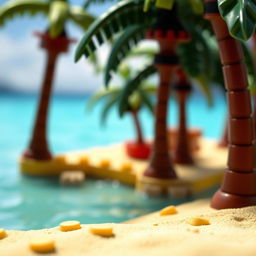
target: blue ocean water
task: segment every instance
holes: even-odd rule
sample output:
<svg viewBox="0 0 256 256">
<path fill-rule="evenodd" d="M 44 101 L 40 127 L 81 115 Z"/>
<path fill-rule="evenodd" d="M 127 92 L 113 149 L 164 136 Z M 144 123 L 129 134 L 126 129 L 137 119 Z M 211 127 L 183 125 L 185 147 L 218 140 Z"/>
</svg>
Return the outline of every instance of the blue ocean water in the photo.
<svg viewBox="0 0 256 256">
<path fill-rule="evenodd" d="M 34 178 L 21 175 L 18 169 L 18 160 L 21 153 L 28 143 L 37 100 L 37 96 L 20 94 L 0 93 L 0 215 L 0 227 L 10 229 L 17 229 L 21 230 L 36 229 L 56 226 L 63 220 L 76 219 L 84 223 L 119 222 L 157 210 L 169 204 L 176 204 L 195 199 L 172 199 L 163 197 L 159 198 L 149 198 L 136 192 L 133 188 L 111 181 L 89 179 L 82 187 L 73 188 L 60 186 L 57 179 Z M 82 149 L 100 145 L 105 145 L 124 141 L 133 138 L 133 128 L 131 120 L 128 116 L 121 120 L 118 117 L 117 113 L 113 110 L 105 127 L 101 127 L 99 121 L 99 115 L 102 105 L 97 106 L 94 111 L 90 113 L 86 112 L 86 103 L 88 99 L 86 96 L 60 96 L 53 96 L 49 127 L 49 139 L 53 153 L 60 153 L 66 151 Z M 189 126 L 200 127 L 206 137 L 216 138 L 220 136 L 225 118 L 225 105 L 223 97 L 217 95 L 214 108 L 208 108 L 204 99 L 199 94 L 193 94 L 189 102 Z M 143 110 L 140 115 L 146 136 L 151 137 L 152 133 L 153 120 L 149 113 Z M 169 111 L 169 119 L 170 125 L 176 124 L 177 110 L 174 100 L 171 100 Z M 210 196 L 216 188 L 214 188 L 196 196 L 196 198 Z"/>
</svg>

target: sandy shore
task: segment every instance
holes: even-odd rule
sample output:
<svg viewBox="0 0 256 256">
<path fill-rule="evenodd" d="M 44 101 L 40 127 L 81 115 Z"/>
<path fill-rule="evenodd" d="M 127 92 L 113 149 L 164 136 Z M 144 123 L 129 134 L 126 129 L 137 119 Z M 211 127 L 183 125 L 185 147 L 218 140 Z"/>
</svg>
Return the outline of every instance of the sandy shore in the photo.
<svg viewBox="0 0 256 256">
<path fill-rule="evenodd" d="M 135 220 L 127 224 L 110 224 L 112 225 L 115 236 L 110 238 L 106 238 L 94 235 L 89 232 L 90 225 L 82 225 L 81 229 L 68 232 L 62 232 L 58 227 L 50 229 L 31 231 L 7 231 L 7 238 L 0 240 L 0 256 L 23 256 L 38 255 L 29 248 L 30 239 L 43 235 L 52 238 L 55 242 L 56 251 L 46 255 L 77 256 L 83 255 L 102 256 L 110 255 L 113 256 L 145 256 L 167 255 L 184 256 L 243 256 L 256 256 L 256 207 L 250 207 L 239 209 L 232 209 L 216 211 L 209 207 L 209 201 L 204 200 L 194 202 L 182 205 L 177 207 L 178 213 L 173 215 L 165 216 L 160 216 L 158 212 Z M 211 225 L 193 226 L 187 222 L 193 217 L 200 217 L 208 220 Z"/>
</svg>

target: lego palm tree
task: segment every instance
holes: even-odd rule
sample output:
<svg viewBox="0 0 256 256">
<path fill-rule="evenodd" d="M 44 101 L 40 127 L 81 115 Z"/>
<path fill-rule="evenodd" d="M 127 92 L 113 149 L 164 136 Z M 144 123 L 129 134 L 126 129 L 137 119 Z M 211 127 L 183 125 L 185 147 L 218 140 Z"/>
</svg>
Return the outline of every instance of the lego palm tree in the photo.
<svg viewBox="0 0 256 256">
<path fill-rule="evenodd" d="M 229 114 L 229 143 L 228 166 L 221 189 L 217 191 L 212 200 L 212 206 L 217 209 L 242 207 L 256 204 L 256 190 L 255 155 L 255 138 L 252 113 L 252 104 L 249 90 L 248 89 L 248 82 L 246 68 L 243 58 L 243 52 L 239 40 L 246 40 L 252 36 L 255 31 L 256 21 L 256 3 L 252 0 L 245 1 L 225 0 L 205 0 L 205 17 L 210 20 L 213 30 L 218 42 L 220 55 L 227 93 Z M 165 6 L 169 4 L 174 0 L 165 1 Z"/>
<path fill-rule="evenodd" d="M 209 70 L 205 70 L 206 64 L 210 64 L 209 59 L 213 59 L 211 56 L 212 51 L 208 46 L 206 39 L 193 27 L 193 35 L 196 39 L 196 42 L 190 42 L 179 48 L 179 52 L 182 59 L 182 64 L 186 69 L 187 73 L 196 80 L 208 100 L 208 102 L 211 106 L 212 99 L 208 84 L 211 82 L 205 80 L 212 80 Z M 127 28 L 118 38 L 113 44 L 107 63 L 105 73 L 105 84 L 107 85 L 111 78 L 112 73 L 115 71 L 122 60 L 131 55 L 145 55 L 151 59 L 159 52 L 156 49 L 147 47 L 137 47 L 133 40 L 138 41 L 138 37 L 142 39 L 141 35 L 142 25 L 134 25 Z M 185 72 L 180 69 L 181 72 L 177 72 L 177 77 L 174 88 L 176 93 L 178 96 L 179 109 L 180 117 L 182 114 L 184 118 L 180 118 L 179 117 L 180 123 L 178 131 L 177 147 L 175 149 L 175 155 L 174 159 L 176 163 L 189 164 L 193 163 L 190 149 L 188 144 L 187 133 L 185 107 L 187 96 L 184 102 L 181 95 L 185 93 L 181 88 L 185 89 L 184 84 L 185 82 L 187 90 L 190 84 L 190 79 L 185 78 Z M 127 97 L 137 88 L 135 83 L 135 86 L 131 88 L 127 88 L 126 93 L 124 93 L 123 102 L 120 106 L 127 105 Z M 196 57 L 192 58 L 188 58 L 192 51 Z M 201 59 L 205 65 L 198 65 L 194 63 L 200 63 Z M 207 55 L 207 62 L 204 60 Z M 198 51 L 195 51 L 196 47 Z"/>
<path fill-rule="evenodd" d="M 206 18 L 210 20 L 219 45 L 220 56 L 223 67 L 224 78 L 227 91 L 229 114 L 229 142 L 228 169 L 225 173 L 225 175 L 221 189 L 217 191 L 212 200 L 212 206 L 217 209 L 242 207 L 256 204 L 256 190 L 255 155 L 255 137 L 253 129 L 252 107 L 250 93 L 248 89 L 248 82 L 246 68 L 241 45 L 237 39 L 246 40 L 252 35 L 255 29 L 256 11 L 256 5 L 254 0 L 242 1 L 220 0 L 217 5 L 217 1 L 207 1 L 205 5 L 206 7 Z M 222 14 L 223 18 L 219 15 Z"/>
<path fill-rule="evenodd" d="M 53 0 L 49 1 L 25 0 L 18 0 L 9 2 L 1 7 L 0 12 L 0 25 L 3 25 L 6 20 L 18 15 L 27 13 L 33 15 L 38 13 L 42 13 L 48 17 L 49 21 L 49 26 L 46 32 L 42 33 L 35 33 L 41 40 L 41 47 L 47 52 L 47 59 L 44 77 L 41 88 L 41 92 L 36 116 L 32 135 L 29 146 L 23 155 L 26 158 L 30 158 L 38 160 L 51 160 L 52 155 L 49 149 L 47 138 L 47 126 L 48 112 L 56 63 L 59 55 L 68 51 L 68 46 L 74 40 L 70 40 L 65 30 L 65 25 L 68 20 L 72 21 L 83 29 L 87 29 L 94 19 L 93 17 L 86 13 L 86 11 L 77 6 L 70 6 L 67 0 Z"/>
<path fill-rule="evenodd" d="M 131 95 L 128 99 L 128 103 L 125 109 L 121 112 L 121 116 L 128 114 L 133 118 L 136 135 L 136 140 L 127 142 L 125 144 L 126 151 L 129 156 L 140 159 L 148 159 L 151 149 L 151 145 L 145 141 L 143 134 L 142 126 L 139 118 L 139 114 L 140 110 L 144 107 L 148 109 L 153 114 L 153 104 L 151 98 L 151 96 L 155 94 L 156 88 L 144 81 L 140 84 L 140 88 Z M 104 101 L 104 106 L 102 111 L 101 118 L 102 123 L 106 123 L 105 122 L 110 110 L 113 107 L 117 107 L 121 103 L 122 87 L 112 86 L 110 88 L 100 91 L 93 96 L 89 102 L 89 107 L 93 106 L 100 101 Z M 130 68 L 123 63 L 118 70 L 118 74 L 122 79 L 122 83 L 127 84 L 137 83 L 137 79 L 132 77 Z"/>
<path fill-rule="evenodd" d="M 124 32 L 120 36 L 113 47 L 113 51 L 118 52 L 115 59 L 111 54 L 109 60 L 112 60 L 107 65 L 105 76 L 105 81 L 107 84 L 111 77 L 111 71 L 114 71 L 117 64 L 137 42 L 144 38 L 145 31 L 151 27 L 151 29 L 156 22 L 157 16 L 155 14 L 155 9 L 150 9 L 148 14 L 142 13 L 143 5 L 143 1 L 124 1 L 118 4 L 107 13 L 105 13 L 101 19 L 94 23 L 81 41 L 76 53 L 76 60 L 78 60 L 82 55 L 89 56 L 97 47 L 103 43 L 105 39 L 113 38 L 117 34 L 125 28 Z M 163 143 L 166 145 L 155 146 L 162 149 L 165 153 L 160 152 L 161 150 L 157 153 L 157 156 L 163 156 L 164 162 L 160 158 L 159 162 L 163 162 L 163 164 L 156 164 L 162 171 L 156 173 L 162 178 L 173 178 L 177 176 L 174 173 L 169 154 L 166 135 L 166 126 L 160 125 L 161 129 L 156 129 L 157 136 L 155 136 L 156 140 L 155 145 Z M 178 31 L 182 26 L 177 20 L 177 14 L 173 11 L 175 17 L 171 20 L 175 29 L 172 34 L 170 30 L 169 38 L 178 39 L 179 35 L 175 38 Z M 153 68 L 150 64 L 139 76 L 141 80 L 152 74 Z M 163 101 L 161 100 L 158 101 L 166 108 L 167 100 L 169 96 L 168 91 L 169 84 L 160 88 L 167 88 L 167 91 L 158 96 L 167 98 Z M 181 30 L 180 37 L 181 35 L 181 41 L 187 40 L 187 34 Z M 165 113 L 160 109 L 158 115 L 166 119 Z M 195 62 L 189 67 L 193 66 L 193 71 L 195 66 L 200 62 Z M 126 90 L 131 93 L 134 88 L 130 87 Z M 155 36 L 149 33 L 154 31 L 152 30 L 147 33 L 149 37 Z M 183 57 L 188 53 L 185 51 L 181 51 Z M 161 20 L 161 12 L 157 18 Z M 157 116 L 157 120 L 156 124 L 159 124 L 159 119 Z M 201 48 L 205 48 L 203 44 L 200 44 Z M 172 59 L 177 61 L 177 56 Z M 189 27 L 193 30 L 193 25 Z M 162 24 L 168 24 L 163 21 Z M 161 139 L 162 143 L 158 143 Z M 161 38 L 160 33 L 158 38 Z M 199 70 L 202 66 L 204 65 L 200 65 Z M 162 43 L 166 45 L 169 43 Z M 177 45 L 175 42 L 173 46 Z M 169 15 L 165 15 L 166 18 Z M 198 35 L 196 38 L 200 38 Z M 119 48 L 119 51 L 115 50 Z M 152 159 L 156 159 L 153 156 Z M 174 54 L 173 49 L 172 52 Z"/>
</svg>

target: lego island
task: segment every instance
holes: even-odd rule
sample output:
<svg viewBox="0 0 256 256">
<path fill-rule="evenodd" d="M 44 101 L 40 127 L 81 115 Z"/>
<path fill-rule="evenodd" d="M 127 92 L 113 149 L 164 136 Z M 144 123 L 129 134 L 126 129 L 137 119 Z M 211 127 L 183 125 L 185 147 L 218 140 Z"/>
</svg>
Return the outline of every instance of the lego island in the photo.
<svg viewBox="0 0 256 256">
<path fill-rule="evenodd" d="M 67 0 L 40 1 L 36 0 L 17 0 L 8 2 L 0 7 L 0 25 L 17 14 L 28 13 L 32 14 L 41 13 L 48 17 L 49 24 L 46 31 L 34 33 L 40 40 L 40 47 L 46 52 L 47 58 L 38 106 L 30 141 L 27 148 L 20 157 L 19 164 L 22 175 L 28 175 L 39 179 L 43 177 L 57 177 L 64 186 L 70 185 L 79 186 L 89 177 L 115 180 L 135 187 L 138 193 L 143 193 L 150 197 L 164 195 L 173 198 L 185 198 L 220 184 L 221 186 L 211 199 L 195 201 L 177 206 L 170 205 L 154 213 L 120 223 L 90 224 L 83 225 L 78 220 L 65 220 L 56 228 L 26 231 L 19 231 L 0 229 L 0 254 L 9 256 L 14 255 L 35 255 L 39 254 L 56 255 L 147 255 L 165 254 L 186 255 L 255 255 L 256 177 L 256 55 L 255 50 L 256 4 L 254 0 L 244 2 L 231 0 L 179 0 L 127 0 L 116 3 L 104 14 L 97 18 L 87 12 L 88 7 L 99 1 L 86 0 L 83 7 L 72 6 Z M 77 63 L 82 57 L 87 58 L 104 77 L 105 88 L 94 95 L 89 103 L 91 108 L 100 101 L 105 100 L 101 117 L 103 124 L 112 107 L 117 107 L 120 117 L 130 115 L 134 123 L 136 139 L 123 143 L 54 155 L 49 148 L 47 129 L 50 104 L 55 69 L 59 55 L 68 51 L 70 45 L 76 42 L 68 36 L 65 23 L 70 20 L 84 30 L 84 35 L 78 44 L 74 58 Z M 196 83 L 210 106 L 213 100 L 210 87 L 217 83 L 227 98 L 227 119 L 222 138 L 219 142 L 203 137 L 201 130 L 188 127 L 188 99 Z M 154 119 L 153 138 L 145 138 L 139 116 L 141 108 L 148 108 Z M 168 128 L 168 103 L 170 97 L 174 97 L 178 107 L 178 126 L 173 128 Z M 104 67 L 98 66 L 97 51 L 104 44 L 109 44 L 111 50 Z M 136 71 L 126 59 L 139 57 L 146 58 L 145 65 L 140 65 Z M 144 39 L 156 42 L 158 46 L 150 48 L 138 46 Z M 122 86 L 116 87 L 109 85 L 116 74 Z M 154 84 L 149 77 L 158 76 L 158 81 Z"/>
</svg>

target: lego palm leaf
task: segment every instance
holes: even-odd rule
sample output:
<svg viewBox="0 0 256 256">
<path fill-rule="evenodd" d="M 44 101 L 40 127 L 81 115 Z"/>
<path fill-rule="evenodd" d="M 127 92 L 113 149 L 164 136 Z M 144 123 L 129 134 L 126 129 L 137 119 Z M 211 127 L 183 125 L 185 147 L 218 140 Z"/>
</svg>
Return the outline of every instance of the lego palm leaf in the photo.
<svg viewBox="0 0 256 256">
<path fill-rule="evenodd" d="M 94 17 L 90 15 L 83 9 L 79 7 L 70 7 L 69 12 L 69 16 L 72 21 L 78 25 L 84 30 L 87 30 L 88 28 L 92 23 L 95 19 Z"/>
<path fill-rule="evenodd" d="M 232 36 L 240 40 L 244 40 L 244 41 L 249 39 L 255 31 L 256 25 L 256 1 L 254 0 L 218 0 L 218 4 L 220 13 L 223 18 L 224 18 L 228 26 L 230 32 Z"/>
<path fill-rule="evenodd" d="M 111 87 L 106 90 L 107 89 L 103 89 L 99 91 L 92 96 L 88 102 L 87 107 L 88 110 L 92 110 L 93 107 L 99 102 L 109 97 L 109 95 L 118 95 L 120 92 L 120 87 Z"/>
<path fill-rule="evenodd" d="M 12 19 L 14 17 L 18 15 L 23 15 L 28 14 L 33 15 L 41 13 L 47 16 L 49 11 L 49 6 L 51 5 L 47 2 L 32 0 L 22 0 L 18 1 L 12 1 L 7 3 L 1 7 L 0 12 L 0 26 L 4 25 L 4 24 L 8 19 Z"/>
<path fill-rule="evenodd" d="M 144 68 L 144 69 L 137 73 L 137 75 L 128 81 L 125 85 L 120 96 L 120 100 L 119 111 L 120 116 L 124 116 L 123 115 L 126 111 L 129 105 L 129 100 L 128 100 L 131 94 L 138 89 L 142 82 L 150 76 L 157 72 L 154 66 L 155 65 L 149 65 Z"/>
<path fill-rule="evenodd" d="M 256 95 L 256 71 L 254 66 L 253 57 L 249 49 L 247 44 L 246 43 L 242 43 L 243 53 L 244 53 L 245 61 L 247 68 L 248 80 L 250 89 L 253 95 Z"/>
<path fill-rule="evenodd" d="M 64 28 L 64 25 L 69 15 L 69 8 L 68 3 L 67 3 L 64 1 L 53 1 L 50 6 L 49 19 L 50 26 L 50 30 L 49 32 L 51 37 L 55 38 L 56 37 L 61 34 Z"/>
<path fill-rule="evenodd" d="M 172 9 L 172 8 L 174 4 L 175 0 L 156 0 L 156 7 L 166 9 L 170 9 L 168 10 Z"/>
<path fill-rule="evenodd" d="M 154 112 L 154 107 L 150 98 L 148 94 L 145 90 L 139 89 L 138 88 L 138 93 L 144 106 L 153 114 Z"/>
<path fill-rule="evenodd" d="M 120 32 L 125 28 L 130 25 L 139 24 L 145 24 L 152 19 L 150 16 L 143 13 L 143 0 L 131 0 L 119 2 L 116 6 L 112 8 L 95 21 L 84 36 L 80 42 L 76 51 L 75 57 L 75 61 L 79 60 L 83 54 L 87 57 L 88 56 L 95 51 L 96 48 L 103 43 L 113 38 L 116 34 Z"/>
<path fill-rule="evenodd" d="M 120 63 L 128 54 L 132 48 L 136 44 L 140 41 L 144 39 L 145 26 L 143 25 L 135 25 L 127 28 L 114 43 L 108 59 L 107 62 L 105 70 L 105 76 L 104 80 L 105 86 L 109 86 L 108 85 L 111 79 L 111 73 L 116 71 Z"/>
<path fill-rule="evenodd" d="M 111 109 L 116 105 L 119 99 L 119 98 L 117 94 L 112 94 L 107 100 L 104 106 L 103 110 L 101 114 L 101 125 L 103 125 L 107 122 L 106 121 Z"/>
</svg>

